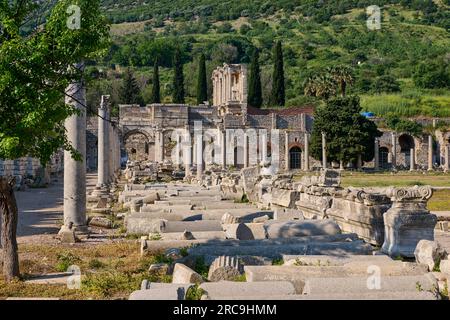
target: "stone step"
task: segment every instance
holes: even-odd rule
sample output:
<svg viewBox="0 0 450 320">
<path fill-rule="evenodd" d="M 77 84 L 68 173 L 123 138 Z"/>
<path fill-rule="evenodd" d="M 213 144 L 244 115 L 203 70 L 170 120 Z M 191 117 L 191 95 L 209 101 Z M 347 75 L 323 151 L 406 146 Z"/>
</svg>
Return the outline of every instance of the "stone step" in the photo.
<svg viewBox="0 0 450 320">
<path fill-rule="evenodd" d="M 340 234 L 341 230 L 337 223 L 332 220 L 314 220 L 292 221 L 269 221 L 265 223 L 265 227 L 268 238 L 283 238 L 298 237 L 320 235 L 333 235 Z"/>
<path fill-rule="evenodd" d="M 225 296 L 230 296 L 241 297 L 241 299 L 245 300 L 247 296 L 259 296 L 263 297 L 287 295 L 292 295 L 297 294 L 295 287 L 291 282 L 284 281 L 270 282 L 251 282 L 253 283 L 243 282 L 222 281 L 218 282 L 204 283 L 200 285 L 200 288 L 204 290 L 206 295 L 211 299 L 220 299 Z"/>
<path fill-rule="evenodd" d="M 240 296 L 220 296 L 217 300 L 229 301 L 238 300 L 247 300 L 251 301 L 258 300 L 276 300 L 280 301 L 287 300 L 315 300 L 319 301 L 334 300 L 403 300 L 437 300 L 435 295 L 429 292 L 380 292 L 363 293 L 341 293 L 337 294 L 333 293 L 306 295 L 301 295 L 297 294 L 293 295 L 265 296 L 267 297 L 256 295 L 249 295 L 244 298 Z M 208 296 L 205 296 L 204 300 L 215 300 Z"/>
<path fill-rule="evenodd" d="M 260 256 L 275 259 L 281 258 L 283 254 L 308 255 L 308 254 L 317 255 L 324 254 L 328 255 L 333 254 L 355 254 L 360 255 L 365 254 L 369 255 L 372 254 L 372 247 L 362 241 L 354 241 L 352 242 L 344 242 L 328 243 L 312 242 L 301 244 L 285 244 L 276 246 L 270 245 L 236 246 L 214 246 L 209 244 L 195 247 L 190 249 L 188 254 L 198 256 L 206 255 L 215 256 L 246 256 Z"/>
<path fill-rule="evenodd" d="M 366 262 L 361 261 L 348 263 L 342 266 L 245 266 L 246 277 L 248 282 L 263 281 L 299 281 L 303 282 L 310 278 L 317 277 L 327 278 L 332 277 L 370 276 L 373 272 L 373 266 L 377 267 L 381 276 L 416 276 L 423 275 L 428 272 L 424 267 L 414 263 L 405 263 L 400 261 L 382 262 L 369 259 L 373 257 L 368 256 Z"/>
<path fill-rule="evenodd" d="M 359 261 L 372 261 L 378 263 L 388 263 L 394 261 L 392 258 L 386 255 L 376 255 L 369 257 L 366 255 L 351 255 L 347 256 L 343 255 L 339 256 L 333 255 L 311 255 L 307 256 L 301 255 L 283 255 L 283 260 L 285 265 L 289 265 L 295 262 L 299 261 L 302 265 L 323 266 L 342 266 L 350 262 Z"/>
<path fill-rule="evenodd" d="M 188 288 L 192 286 L 191 284 L 182 284 L 150 283 L 147 289 L 135 291 L 130 295 L 129 300 L 185 300 L 186 295 Z"/>
<path fill-rule="evenodd" d="M 201 231 L 197 232 L 192 232 L 192 236 L 193 235 L 195 239 L 200 240 L 204 239 L 205 240 L 216 240 L 220 239 L 225 240 L 226 236 L 224 232 L 222 231 Z M 161 238 L 161 240 L 184 240 L 183 236 L 183 232 L 176 232 L 172 233 L 164 233 L 160 234 Z"/>
<path fill-rule="evenodd" d="M 370 289 L 368 285 L 374 285 L 375 282 L 371 282 L 371 278 L 367 276 L 361 277 L 354 277 L 350 278 L 346 277 L 326 278 L 327 277 L 310 278 L 305 281 L 303 294 L 326 294 L 330 293 L 339 294 L 350 294 L 369 293 L 374 291 L 383 292 L 415 292 L 426 291 L 435 292 L 438 287 L 436 279 L 430 274 L 415 276 L 380 276 L 380 289 Z"/>
</svg>

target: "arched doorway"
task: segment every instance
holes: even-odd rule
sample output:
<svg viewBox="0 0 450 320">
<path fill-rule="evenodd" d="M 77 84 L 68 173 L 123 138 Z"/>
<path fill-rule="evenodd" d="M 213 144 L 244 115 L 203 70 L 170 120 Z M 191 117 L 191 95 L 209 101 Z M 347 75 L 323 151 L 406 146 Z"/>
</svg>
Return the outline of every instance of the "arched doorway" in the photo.
<svg viewBox="0 0 450 320">
<path fill-rule="evenodd" d="M 155 156 L 154 154 L 155 150 L 155 146 L 153 142 L 148 141 L 148 139 L 146 135 L 140 132 L 134 132 L 124 137 L 124 144 L 127 155 L 129 160 L 133 161 L 154 160 Z"/>
<path fill-rule="evenodd" d="M 388 161 L 389 153 L 389 149 L 386 147 L 380 147 L 379 150 L 379 164 L 380 168 L 384 169 L 388 169 L 389 165 Z"/>
<path fill-rule="evenodd" d="M 411 149 L 415 148 L 414 138 L 410 135 L 408 134 L 404 134 L 399 137 L 400 153 L 404 156 L 405 166 L 409 168 L 411 161 Z"/>
<path fill-rule="evenodd" d="M 289 168 L 292 170 L 296 170 L 301 169 L 302 165 L 301 162 L 302 149 L 301 151 L 300 147 L 292 147 L 289 151 Z"/>
</svg>

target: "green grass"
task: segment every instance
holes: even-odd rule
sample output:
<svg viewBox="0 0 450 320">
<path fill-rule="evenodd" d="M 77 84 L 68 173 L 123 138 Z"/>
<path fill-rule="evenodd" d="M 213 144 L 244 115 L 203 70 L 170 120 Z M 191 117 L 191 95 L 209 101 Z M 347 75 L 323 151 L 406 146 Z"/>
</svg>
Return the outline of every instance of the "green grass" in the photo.
<svg viewBox="0 0 450 320">
<path fill-rule="evenodd" d="M 426 174 L 403 172 L 398 173 L 378 173 L 374 174 L 356 173 L 344 173 L 342 180 L 342 186 L 347 187 L 351 186 L 356 187 L 386 187 L 391 186 L 402 187 L 418 185 L 430 185 L 434 187 L 450 187 L 450 174 L 441 174 L 437 173 L 433 174 Z"/>
</svg>

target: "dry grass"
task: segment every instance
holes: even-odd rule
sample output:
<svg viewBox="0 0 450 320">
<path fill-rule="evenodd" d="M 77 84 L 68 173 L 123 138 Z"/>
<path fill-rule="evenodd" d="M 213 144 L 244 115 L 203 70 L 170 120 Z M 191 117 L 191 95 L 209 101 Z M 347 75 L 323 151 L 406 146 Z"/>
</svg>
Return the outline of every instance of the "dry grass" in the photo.
<svg viewBox="0 0 450 320">
<path fill-rule="evenodd" d="M 98 245 L 82 245 L 70 246 L 60 245 L 56 246 L 44 245 L 21 245 L 19 249 L 22 280 L 17 280 L 7 285 L 0 277 L 0 300 L 9 297 L 57 297 L 61 299 L 126 299 L 132 291 L 139 290 L 142 280 L 147 279 L 154 282 L 170 282 L 170 276 L 149 273 L 148 269 L 151 264 L 163 261 L 161 253 L 144 257 L 140 257 L 139 244 L 135 241 L 122 241 L 118 242 Z M 23 281 L 35 275 L 65 271 L 72 263 L 80 267 L 82 275 L 82 285 L 80 290 L 70 290 L 64 285 L 44 285 L 28 284 Z"/>
</svg>

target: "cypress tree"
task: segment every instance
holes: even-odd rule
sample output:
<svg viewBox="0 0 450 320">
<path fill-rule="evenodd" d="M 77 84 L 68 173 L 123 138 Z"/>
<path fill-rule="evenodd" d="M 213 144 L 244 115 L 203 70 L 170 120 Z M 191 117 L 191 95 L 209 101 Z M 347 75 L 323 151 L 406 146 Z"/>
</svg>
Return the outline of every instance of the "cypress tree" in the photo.
<svg viewBox="0 0 450 320">
<path fill-rule="evenodd" d="M 261 74 L 259 62 L 259 53 L 256 48 L 253 54 L 251 62 L 249 80 L 248 103 L 251 106 L 258 108 L 262 107 L 263 100 L 262 95 Z"/>
<path fill-rule="evenodd" d="M 202 53 L 199 58 L 198 80 L 197 85 L 197 104 L 201 104 L 208 100 L 207 83 L 206 66 L 205 55 Z"/>
<path fill-rule="evenodd" d="M 185 102 L 184 78 L 183 69 L 183 65 L 181 57 L 181 52 L 179 48 L 177 48 L 174 55 L 173 66 L 174 64 L 174 69 L 173 92 L 173 103 L 184 104 Z"/>
<path fill-rule="evenodd" d="M 285 87 L 284 66 L 282 45 L 279 40 L 274 47 L 274 62 L 273 79 L 273 83 L 271 97 L 271 104 L 278 106 L 285 106 Z"/>
<path fill-rule="evenodd" d="M 155 61 L 153 75 L 152 97 L 152 103 L 161 103 L 160 88 L 159 69 L 159 62 L 157 58 Z"/>
<path fill-rule="evenodd" d="M 143 100 L 139 86 L 130 68 L 128 68 L 125 74 L 124 80 L 123 81 L 123 85 L 120 92 L 120 96 L 122 103 L 129 104 L 137 104 L 141 106 L 144 105 L 144 100 Z"/>
</svg>

